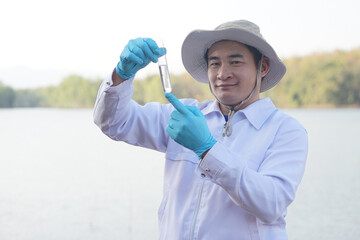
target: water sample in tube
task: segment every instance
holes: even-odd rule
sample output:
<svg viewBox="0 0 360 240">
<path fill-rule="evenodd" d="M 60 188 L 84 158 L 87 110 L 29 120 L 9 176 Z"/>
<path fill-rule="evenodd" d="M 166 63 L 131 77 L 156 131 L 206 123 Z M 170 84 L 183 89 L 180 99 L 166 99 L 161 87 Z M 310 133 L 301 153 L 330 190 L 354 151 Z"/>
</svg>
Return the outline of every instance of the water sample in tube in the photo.
<svg viewBox="0 0 360 240">
<path fill-rule="evenodd" d="M 161 57 L 158 58 L 158 64 L 163 90 L 165 93 L 169 93 L 173 90 L 172 89 L 170 78 L 170 74 L 168 68 L 167 60 L 166 58 L 166 54 Z M 157 43 L 160 48 L 164 46 L 162 42 L 163 41 L 157 41 Z"/>
</svg>

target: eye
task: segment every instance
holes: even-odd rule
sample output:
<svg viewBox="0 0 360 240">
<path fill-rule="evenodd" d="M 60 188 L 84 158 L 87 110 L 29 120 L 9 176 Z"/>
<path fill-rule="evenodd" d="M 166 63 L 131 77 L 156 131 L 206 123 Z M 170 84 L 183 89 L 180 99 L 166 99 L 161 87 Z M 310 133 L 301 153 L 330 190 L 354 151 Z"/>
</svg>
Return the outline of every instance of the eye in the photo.
<svg viewBox="0 0 360 240">
<path fill-rule="evenodd" d="M 241 64 L 241 61 L 238 60 L 235 60 L 231 61 L 231 63 L 232 65 L 236 65 Z"/>
<path fill-rule="evenodd" d="M 208 66 L 210 67 L 214 67 L 212 68 L 219 66 L 220 64 L 220 63 L 216 61 L 213 61 L 209 62 Z"/>
</svg>

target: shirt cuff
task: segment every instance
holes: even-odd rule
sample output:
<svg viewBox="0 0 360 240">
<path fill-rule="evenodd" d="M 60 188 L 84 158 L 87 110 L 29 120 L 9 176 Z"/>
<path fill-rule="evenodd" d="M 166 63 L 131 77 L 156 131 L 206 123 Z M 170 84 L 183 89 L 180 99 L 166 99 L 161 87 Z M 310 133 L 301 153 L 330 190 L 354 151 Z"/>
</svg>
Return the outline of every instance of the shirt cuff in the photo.
<svg viewBox="0 0 360 240">
<path fill-rule="evenodd" d="M 110 93 L 114 93 L 119 94 L 119 93 L 132 87 L 132 82 L 133 84 L 134 77 L 127 80 L 123 82 L 116 86 L 111 86 L 113 85 L 112 74 L 110 74 L 104 79 L 103 88 L 102 90 L 105 92 Z"/>
</svg>

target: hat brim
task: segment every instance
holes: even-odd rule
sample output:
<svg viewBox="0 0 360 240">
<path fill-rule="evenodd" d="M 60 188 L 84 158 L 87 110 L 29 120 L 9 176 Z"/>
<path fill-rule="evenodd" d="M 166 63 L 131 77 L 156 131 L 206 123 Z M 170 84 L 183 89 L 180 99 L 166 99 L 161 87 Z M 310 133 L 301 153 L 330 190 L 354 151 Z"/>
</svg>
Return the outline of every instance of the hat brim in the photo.
<svg viewBox="0 0 360 240">
<path fill-rule="evenodd" d="M 265 56 L 269 58 L 270 62 L 270 66 L 269 71 L 262 81 L 260 88 L 260 92 L 266 91 L 275 86 L 283 77 L 286 71 L 286 67 L 279 58 L 273 48 L 262 38 L 246 30 L 235 28 L 229 28 L 231 29 L 215 30 L 197 30 L 190 33 L 185 39 L 182 46 L 182 60 L 185 68 L 194 79 L 200 82 L 207 83 L 209 82 L 207 71 L 207 65 L 205 57 L 206 51 L 210 48 L 212 44 L 221 40 L 230 40 L 239 42 L 253 47 L 257 49 Z"/>
</svg>

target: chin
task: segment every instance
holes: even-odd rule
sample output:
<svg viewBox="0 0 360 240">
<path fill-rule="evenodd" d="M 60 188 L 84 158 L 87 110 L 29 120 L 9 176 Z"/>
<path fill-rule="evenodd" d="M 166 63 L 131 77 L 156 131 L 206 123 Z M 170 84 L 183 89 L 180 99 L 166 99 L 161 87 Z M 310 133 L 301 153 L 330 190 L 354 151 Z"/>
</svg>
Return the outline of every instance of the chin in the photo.
<svg viewBox="0 0 360 240">
<path fill-rule="evenodd" d="M 235 106 L 241 102 L 242 101 L 237 99 L 231 98 L 225 98 L 219 97 L 218 100 L 223 104 L 230 106 Z"/>
</svg>

